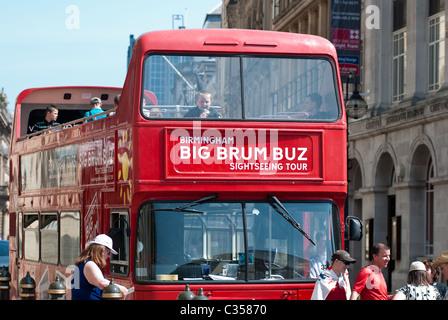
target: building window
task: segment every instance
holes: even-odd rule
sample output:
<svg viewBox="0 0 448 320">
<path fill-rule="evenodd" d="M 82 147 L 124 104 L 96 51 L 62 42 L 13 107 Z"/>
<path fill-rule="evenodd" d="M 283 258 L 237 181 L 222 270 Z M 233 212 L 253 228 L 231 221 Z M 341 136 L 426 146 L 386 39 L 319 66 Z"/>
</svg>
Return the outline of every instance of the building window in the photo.
<svg viewBox="0 0 448 320">
<path fill-rule="evenodd" d="M 394 0 L 393 7 L 393 30 L 394 32 L 398 30 L 406 27 L 406 0 Z"/>
<path fill-rule="evenodd" d="M 440 89 L 441 84 L 443 81 L 443 74 L 445 54 L 444 40 L 445 24 L 445 17 L 444 13 L 439 13 L 429 17 L 429 47 L 428 58 L 429 66 L 428 65 L 429 72 L 429 84 L 428 91 L 434 91 Z"/>
<path fill-rule="evenodd" d="M 433 255 L 434 239 L 434 187 L 430 179 L 434 177 L 434 168 L 433 163 L 431 158 L 430 158 L 427 165 L 425 190 L 426 194 L 425 233 L 425 255 L 429 256 Z"/>
<path fill-rule="evenodd" d="M 405 93 L 405 89 L 406 57 L 406 29 L 401 29 L 393 33 L 393 86 L 393 102 L 398 102 L 403 100 Z"/>
<path fill-rule="evenodd" d="M 430 0 L 428 1 L 429 7 L 429 16 L 432 16 L 445 10 L 445 0 Z"/>
<path fill-rule="evenodd" d="M 272 6 L 273 4 L 273 17 L 274 19 L 279 15 L 280 11 L 280 0 L 274 0 Z"/>
<path fill-rule="evenodd" d="M 392 98 L 392 102 L 398 102 L 404 99 L 405 91 L 406 58 L 406 34 L 407 36 L 406 27 L 406 0 L 394 0 L 393 5 L 393 62 L 392 87 L 393 91 Z"/>
</svg>

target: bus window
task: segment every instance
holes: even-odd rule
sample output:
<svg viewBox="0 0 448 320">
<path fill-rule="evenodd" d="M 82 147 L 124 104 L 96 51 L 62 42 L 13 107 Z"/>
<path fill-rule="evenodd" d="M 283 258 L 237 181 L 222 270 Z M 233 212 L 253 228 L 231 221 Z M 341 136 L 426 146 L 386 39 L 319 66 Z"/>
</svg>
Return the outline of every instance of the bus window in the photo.
<svg viewBox="0 0 448 320">
<path fill-rule="evenodd" d="M 326 121 L 337 119 L 339 111 L 336 96 L 335 80 L 332 64 L 327 60 L 319 59 L 243 58 L 243 72 L 245 115 L 245 119 L 268 119 Z"/>
<path fill-rule="evenodd" d="M 61 249 L 60 260 L 61 264 L 65 266 L 73 265 L 80 252 L 80 213 L 77 211 L 73 212 L 61 212 L 60 223 L 60 245 Z"/>
<path fill-rule="evenodd" d="M 310 278 L 311 264 L 319 253 L 314 245 L 297 231 L 269 202 L 211 202 L 196 205 L 187 209 L 182 209 L 183 203 L 154 202 L 143 205 L 139 213 L 136 255 L 136 276 L 139 281 L 170 280 L 202 280 L 225 281 L 248 280 L 300 280 Z M 319 244 L 325 246 L 322 258 L 330 260 L 332 253 L 340 246 L 341 240 L 337 234 L 338 209 L 330 203 L 294 202 L 285 202 L 284 205 L 294 218 L 311 237 L 324 230 L 327 241 Z"/>
<path fill-rule="evenodd" d="M 210 56 L 148 55 L 145 60 L 143 80 L 141 112 L 143 116 L 149 119 L 168 118 L 210 120 L 220 119 L 278 121 L 336 121 L 341 114 L 337 94 L 336 78 L 333 64 L 325 58 L 303 57 L 286 58 L 259 56 Z M 210 93 L 210 105 L 206 107 L 197 104 L 197 99 L 202 92 Z M 158 98 L 150 99 L 150 95 Z"/>
<path fill-rule="evenodd" d="M 41 242 L 41 259 L 43 263 L 58 264 L 58 223 L 57 212 L 52 213 L 42 213 L 41 216 L 40 230 Z"/>
<path fill-rule="evenodd" d="M 129 243 L 130 235 L 129 220 L 129 216 L 127 211 L 112 211 L 111 216 L 111 227 L 109 230 L 109 235 L 113 240 L 114 249 L 118 252 L 118 255 L 111 254 L 110 269 L 112 274 L 124 275 L 128 275 L 129 271 Z"/>
<path fill-rule="evenodd" d="M 22 259 L 23 257 L 23 241 L 22 243 L 23 237 L 23 232 L 22 234 L 23 226 L 23 213 L 21 212 L 18 213 L 17 230 L 16 228 L 17 234 L 17 243 L 18 255 L 18 259 Z"/>
<path fill-rule="evenodd" d="M 23 218 L 24 232 L 24 257 L 26 260 L 37 261 L 39 260 L 39 217 L 37 213 L 25 213 Z"/>
</svg>

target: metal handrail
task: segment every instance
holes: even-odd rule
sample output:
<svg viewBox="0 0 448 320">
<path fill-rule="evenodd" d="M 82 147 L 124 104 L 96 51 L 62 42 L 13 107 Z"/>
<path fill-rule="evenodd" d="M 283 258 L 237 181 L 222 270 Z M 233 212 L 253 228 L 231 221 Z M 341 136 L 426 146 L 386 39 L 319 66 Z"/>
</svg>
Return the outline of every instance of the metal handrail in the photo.
<svg viewBox="0 0 448 320">
<path fill-rule="evenodd" d="M 100 113 L 78 119 L 52 127 L 33 133 L 28 134 L 24 136 L 17 138 L 17 142 L 22 141 L 39 135 L 53 133 L 78 124 L 85 123 L 87 122 L 87 120 L 95 118 L 102 115 L 107 115 L 115 112 L 117 108 L 113 108 Z"/>
</svg>

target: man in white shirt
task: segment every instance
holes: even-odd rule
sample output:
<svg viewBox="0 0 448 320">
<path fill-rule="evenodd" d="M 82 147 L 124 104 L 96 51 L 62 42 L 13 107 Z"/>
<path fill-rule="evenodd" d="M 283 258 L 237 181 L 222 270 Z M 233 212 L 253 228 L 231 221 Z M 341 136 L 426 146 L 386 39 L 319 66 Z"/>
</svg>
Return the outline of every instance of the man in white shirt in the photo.
<svg viewBox="0 0 448 320">
<path fill-rule="evenodd" d="M 343 250 L 337 250 L 332 256 L 332 265 L 328 268 L 321 272 L 314 288 L 311 300 L 349 300 L 351 293 L 350 284 L 348 276 L 348 269 L 350 264 L 357 261 L 350 256 L 349 253 Z"/>
</svg>

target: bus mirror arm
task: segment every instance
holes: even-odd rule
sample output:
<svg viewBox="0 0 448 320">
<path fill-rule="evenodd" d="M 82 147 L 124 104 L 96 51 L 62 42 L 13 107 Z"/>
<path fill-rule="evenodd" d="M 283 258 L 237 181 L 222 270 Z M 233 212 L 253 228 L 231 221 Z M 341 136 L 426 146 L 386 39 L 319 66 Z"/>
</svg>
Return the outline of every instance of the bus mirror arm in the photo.
<svg viewBox="0 0 448 320">
<path fill-rule="evenodd" d="M 295 228 L 307 239 L 315 246 L 316 246 L 316 244 L 305 231 L 301 228 L 300 224 L 296 221 L 283 205 L 276 197 L 270 194 L 269 193 L 268 197 L 270 205 L 286 220 Z M 283 212 L 277 208 L 280 207 L 283 211 Z"/>
</svg>

